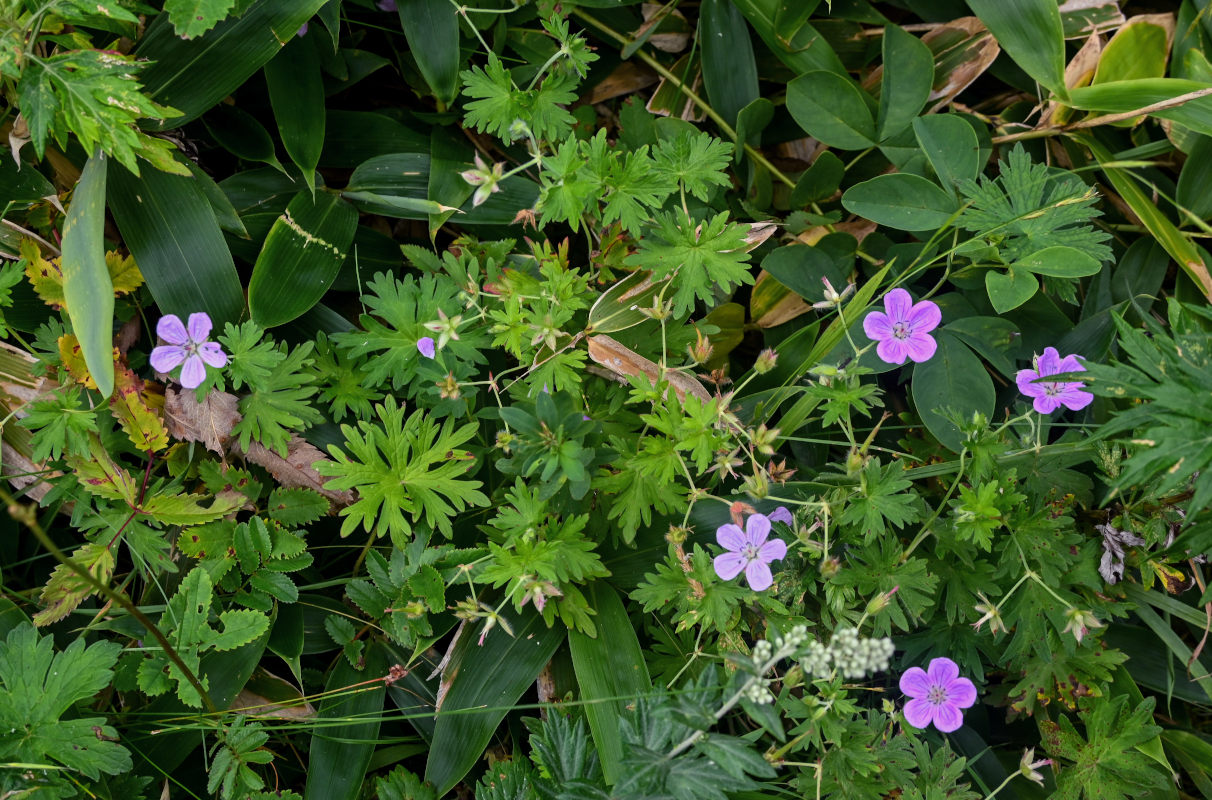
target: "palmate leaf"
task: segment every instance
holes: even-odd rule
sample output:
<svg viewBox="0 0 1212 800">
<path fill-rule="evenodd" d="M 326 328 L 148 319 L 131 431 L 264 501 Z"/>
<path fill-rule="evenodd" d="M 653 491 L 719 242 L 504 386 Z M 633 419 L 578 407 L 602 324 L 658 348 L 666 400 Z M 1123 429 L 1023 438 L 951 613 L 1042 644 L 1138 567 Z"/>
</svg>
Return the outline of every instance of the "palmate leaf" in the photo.
<svg viewBox="0 0 1212 800">
<path fill-rule="evenodd" d="M 1137 749 L 1138 745 L 1156 739 L 1162 729 L 1152 723 L 1154 698 L 1148 698 L 1130 710 L 1126 694 L 1111 698 L 1083 698 L 1080 716 L 1085 728 L 1085 736 L 1079 734 L 1067 716 L 1061 715 L 1058 721 L 1042 720 L 1040 725 L 1044 745 L 1051 757 L 1073 763 L 1059 770 L 1057 790 L 1053 797 L 1061 800 L 1128 800 L 1164 786 L 1169 781 L 1152 757 Z"/>
<path fill-rule="evenodd" d="M 131 770 L 130 752 L 112 740 L 118 733 L 100 717 L 83 717 L 67 720 L 60 719 L 74 704 L 92 696 L 111 682 L 113 666 L 121 649 L 115 642 L 97 642 L 85 648 L 83 639 L 76 639 L 62 652 L 54 653 L 52 637 L 40 637 L 32 624 L 22 624 L 13 629 L 0 645 L 0 759 L 11 762 L 39 763 L 50 759 L 97 780 L 101 773 L 116 775 Z"/>
<path fill-rule="evenodd" d="M 728 212 L 723 212 L 697 226 L 682 210 L 657 215 L 655 226 L 641 239 L 639 252 L 627 259 L 628 264 L 652 270 L 654 281 L 672 275 L 677 275 L 676 290 L 672 298 L 675 317 L 684 315 L 692 311 L 696 298 L 711 303 L 716 291 L 730 292 L 740 284 L 754 282 L 745 264 L 749 259 L 745 227 L 728 221 Z"/>
<path fill-rule="evenodd" d="M 705 202 L 714 187 L 729 187 L 731 182 L 726 172 L 732 161 L 732 145 L 717 139 L 701 131 L 690 133 L 685 131 L 675 138 L 663 140 L 659 143 L 653 153 L 657 174 L 668 183 L 681 183 L 689 193 Z"/>
<path fill-rule="evenodd" d="M 537 139 L 558 140 L 567 137 L 575 120 L 562 106 L 575 102 L 577 98 L 575 91 L 576 78 L 568 75 L 549 74 L 537 88 L 523 90 L 516 87 L 510 72 L 494 53 L 489 53 L 486 68 L 475 67 L 460 74 L 464 94 L 474 99 L 466 102 L 466 124 L 511 142 L 515 137 L 510 131 L 516 121 L 521 120 L 528 125 Z"/>
<path fill-rule="evenodd" d="M 42 159 L 48 139 L 53 138 L 61 149 L 66 149 L 69 133 L 75 135 L 87 153 L 98 147 L 135 174 L 139 174 L 138 158 L 143 158 L 162 171 L 189 176 L 188 168 L 171 158 L 175 148 L 171 142 L 150 136 L 135 126 L 139 119 L 166 120 L 180 115 L 180 111 L 153 103 L 144 95 L 136 75 L 143 66 L 131 56 L 108 51 L 72 50 L 41 58 L 31 55 L 18 84 L 19 102 L 38 158 Z"/>
<path fill-rule="evenodd" d="M 334 478 L 324 485 L 329 490 L 355 489 L 360 499 L 340 512 L 345 518 L 340 535 L 350 535 L 359 525 L 379 536 L 389 532 L 399 547 L 408 542 L 415 523 L 421 520 L 451 536 L 453 515 L 471 506 L 489 506 L 488 498 L 479 490 L 481 482 L 458 479 L 467 471 L 472 455 L 458 446 L 475 436 L 479 428 L 474 422 L 456 430 L 450 420 L 441 426 L 421 409 L 404 421 L 405 409 L 390 398 L 375 409 L 381 425 L 360 421 L 357 428 L 345 424 L 340 427 L 346 439 L 345 449 L 330 444 L 329 451 L 336 461 L 315 463 L 318 473 Z"/>
</svg>

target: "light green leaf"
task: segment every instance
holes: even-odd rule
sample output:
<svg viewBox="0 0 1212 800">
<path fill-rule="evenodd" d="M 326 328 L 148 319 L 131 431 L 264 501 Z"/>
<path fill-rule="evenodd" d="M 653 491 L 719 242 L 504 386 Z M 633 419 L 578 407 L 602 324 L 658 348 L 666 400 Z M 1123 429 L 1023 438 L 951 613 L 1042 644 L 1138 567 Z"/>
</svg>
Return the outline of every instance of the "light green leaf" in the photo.
<svg viewBox="0 0 1212 800">
<path fill-rule="evenodd" d="M 1065 278 L 1075 278 L 1097 274 L 1101 268 L 1101 261 L 1073 247 L 1061 246 L 1048 247 L 1026 256 L 1015 262 L 1012 267 L 1037 274 Z"/>
<path fill-rule="evenodd" d="M 1004 272 L 989 270 L 985 275 L 985 285 L 991 304 L 998 313 L 1005 313 L 1018 307 L 1035 295 L 1039 287 L 1038 280 L 1028 271 L 1016 271 L 1013 267 Z"/>
<path fill-rule="evenodd" d="M 113 324 L 114 293 L 105 257 L 104 233 L 107 160 L 99 148 L 89 159 L 76 186 L 63 229 L 61 265 L 65 303 L 75 333 L 80 343 L 86 364 L 102 396 L 108 398 L 114 386 Z"/>
<path fill-rule="evenodd" d="M 168 15 L 178 36 L 189 39 L 202 35 L 227 16 L 235 4 L 235 0 L 166 0 L 164 10 Z"/>
</svg>

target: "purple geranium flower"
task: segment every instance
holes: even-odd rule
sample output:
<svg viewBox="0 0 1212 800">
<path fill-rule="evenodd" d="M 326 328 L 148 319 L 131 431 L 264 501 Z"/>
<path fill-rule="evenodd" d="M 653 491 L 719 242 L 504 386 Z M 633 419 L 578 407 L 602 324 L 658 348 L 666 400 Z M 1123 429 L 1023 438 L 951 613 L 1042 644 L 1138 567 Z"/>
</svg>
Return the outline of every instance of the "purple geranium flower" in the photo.
<svg viewBox="0 0 1212 800">
<path fill-rule="evenodd" d="M 748 518 L 744 532 L 736 524 L 730 523 L 720 526 L 717 530 L 717 542 L 728 551 L 714 558 L 714 569 L 722 580 L 731 580 L 743 571 L 752 590 L 761 591 L 768 589 L 774 580 L 768 563 L 785 558 L 787 550 L 786 544 L 780 539 L 767 540 L 771 529 L 771 522 L 767 516 L 755 513 Z"/>
<path fill-rule="evenodd" d="M 927 334 L 941 323 L 941 311 L 933 301 L 926 300 L 913 304 L 911 295 L 905 289 L 897 288 L 887 293 L 884 298 L 885 312 L 876 311 L 867 315 L 863 322 L 864 331 L 869 338 L 879 342 L 876 353 L 884 362 L 892 364 L 903 364 L 907 357 L 915 362 L 925 362 L 934 355 L 937 346 L 935 340 Z"/>
<path fill-rule="evenodd" d="M 168 344 L 155 347 L 150 354 L 151 365 L 157 372 L 168 373 L 184 362 L 179 379 L 182 386 L 187 389 L 197 388 L 205 379 L 205 365 L 220 369 L 227 364 L 228 359 L 219 344 L 207 341 L 213 325 L 208 313 L 199 312 L 189 315 L 188 329 L 175 314 L 162 316 L 157 325 L 157 336 Z"/>
<path fill-rule="evenodd" d="M 913 727 L 923 729 L 932 724 L 942 732 L 953 732 L 963 725 L 962 709 L 970 708 L 976 701 L 977 693 L 971 680 L 959 676 L 958 666 L 949 658 L 941 657 L 932 659 L 926 671 L 918 667 L 912 667 L 901 676 L 899 683 L 900 690 L 911 698 L 904 708 L 905 719 Z"/>
<path fill-rule="evenodd" d="M 1025 369 L 1017 372 L 1016 381 L 1019 389 L 1024 395 L 1033 398 L 1033 409 L 1042 414 L 1050 414 L 1062 405 L 1072 410 L 1081 410 L 1093 401 L 1093 394 L 1084 390 L 1085 384 L 1081 382 L 1043 381 L 1035 382 L 1040 378 L 1061 373 L 1085 371 L 1085 367 L 1078 361 L 1078 356 L 1071 354 L 1062 359 L 1055 347 L 1047 347 L 1042 355 L 1036 357 L 1035 370 Z"/>
<path fill-rule="evenodd" d="M 425 357 L 431 359 L 435 357 L 435 340 L 431 337 L 426 336 L 418 340 L 416 344 L 418 351 Z"/>
<path fill-rule="evenodd" d="M 768 519 L 772 522 L 782 522 L 790 526 L 794 524 L 794 519 L 790 511 L 785 506 L 779 506 L 775 511 L 768 515 Z"/>
<path fill-rule="evenodd" d="M 396 0 L 380 0 L 375 5 L 382 11 L 386 12 L 397 11 L 397 5 Z"/>
</svg>

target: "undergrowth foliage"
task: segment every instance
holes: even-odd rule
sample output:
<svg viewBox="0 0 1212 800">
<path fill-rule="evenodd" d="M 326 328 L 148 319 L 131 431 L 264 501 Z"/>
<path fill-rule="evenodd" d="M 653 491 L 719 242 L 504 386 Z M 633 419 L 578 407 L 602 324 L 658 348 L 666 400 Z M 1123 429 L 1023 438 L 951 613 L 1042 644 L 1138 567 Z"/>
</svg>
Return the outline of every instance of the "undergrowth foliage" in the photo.
<svg viewBox="0 0 1212 800">
<path fill-rule="evenodd" d="M 1212 798 L 1211 682 L 1207 662 L 1212 319 L 1207 258 L 1208 44 L 1196 5 L 1125 19 L 1114 1 L 1088 19 L 1051 0 L 970 1 L 975 17 L 942 22 L 890 4 L 497 2 L 475 8 L 443 0 L 167 0 L 163 3 L 0 0 L 0 121 L 12 147 L 0 162 L 0 396 L 8 533 L 0 544 L 0 797 L 584 800 L 798 797 L 839 800 Z"/>
</svg>

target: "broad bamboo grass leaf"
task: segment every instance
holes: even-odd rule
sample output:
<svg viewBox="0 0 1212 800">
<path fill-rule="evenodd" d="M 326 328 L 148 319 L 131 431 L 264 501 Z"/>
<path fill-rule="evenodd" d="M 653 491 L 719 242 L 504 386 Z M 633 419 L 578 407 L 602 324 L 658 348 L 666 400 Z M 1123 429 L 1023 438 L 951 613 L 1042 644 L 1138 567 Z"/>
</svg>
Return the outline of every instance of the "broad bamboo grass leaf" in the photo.
<svg viewBox="0 0 1212 800">
<path fill-rule="evenodd" d="M 135 55 L 153 62 L 143 73 L 145 91 L 156 102 L 181 110 L 184 116 L 150 126 L 154 131 L 182 125 L 195 119 L 242 85 L 293 38 L 301 25 L 314 15 L 328 0 L 259 0 L 238 17 L 228 18 L 200 37 L 186 41 L 177 36 L 167 15 L 163 14 L 156 17 L 138 45 Z"/>
<path fill-rule="evenodd" d="M 127 246 L 134 256 L 161 311 L 175 314 L 184 319 L 196 311 L 206 311 L 216 326 L 236 321 L 244 315 L 244 294 L 234 263 L 211 205 L 198 181 L 145 169 L 139 178 L 123 169 L 114 169 L 110 176 L 108 197 L 110 210 Z"/>
<path fill-rule="evenodd" d="M 968 4 L 1018 66 L 1036 81 L 1063 100 L 1067 94 L 1064 79 L 1064 33 L 1057 3 L 1053 0 L 968 0 Z"/>
<path fill-rule="evenodd" d="M 703 55 L 702 59 L 703 79 L 708 100 L 729 125 L 736 127 L 739 113 L 746 106 L 759 98 L 757 67 L 748 26 L 732 0 L 704 0 L 700 7 L 700 39 Z"/>
<path fill-rule="evenodd" d="M 300 171 L 309 190 L 315 194 L 315 170 L 319 162 L 325 139 L 326 113 L 324 89 L 321 77 L 321 62 L 315 37 L 296 37 L 265 65 L 264 73 L 276 122 L 285 150 Z"/>
<path fill-rule="evenodd" d="M 581 700 L 587 703 L 585 710 L 607 784 L 612 785 L 619 779 L 623 752 L 622 736 L 616 720 L 623 715 L 627 704 L 637 697 L 648 693 L 652 688 L 639 639 L 618 592 L 605 582 L 599 580 L 586 589 L 587 600 L 596 613 L 597 637 L 592 638 L 576 631 L 569 632 L 569 644 Z"/>
<path fill-rule="evenodd" d="M 410 51 L 427 83 L 442 106 L 449 106 L 457 96 L 459 69 L 463 61 L 459 48 L 459 25 L 456 6 L 447 0 L 396 0 L 397 11 Z"/>
<path fill-rule="evenodd" d="M 734 5 L 746 18 L 777 58 L 798 74 L 814 70 L 826 70 L 842 76 L 846 74 L 846 68 L 828 42 L 807 20 L 808 14 L 791 16 L 784 13 L 790 6 L 781 0 L 733 0 Z"/>
<path fill-rule="evenodd" d="M 434 785 L 439 796 L 446 794 L 477 762 L 500 722 L 536 678 L 564 640 L 567 633 L 560 622 L 548 629 L 539 614 L 531 609 L 516 617 L 507 606 L 501 613 L 513 634 L 497 626 L 477 645 L 477 636 L 467 629 L 460 635 L 444 673 L 444 683 L 449 680 L 449 688 L 442 700 L 424 778 Z"/>
<path fill-rule="evenodd" d="M 322 702 L 317 716 L 319 723 L 312 732 L 304 800 L 353 800 L 361 795 L 362 784 L 376 747 L 383 713 L 386 685 L 383 679 L 388 675 L 388 662 L 384 649 L 375 642 L 366 649 L 364 669 L 358 671 L 344 657 L 338 656 L 325 685 L 326 698 Z"/>
<path fill-rule="evenodd" d="M 88 160 L 75 189 L 63 230 L 63 249 L 61 263 L 66 308 L 90 373 L 103 397 L 109 398 L 114 386 L 113 323 L 114 292 L 105 258 L 104 238 L 107 158 L 99 149 Z"/>
</svg>

